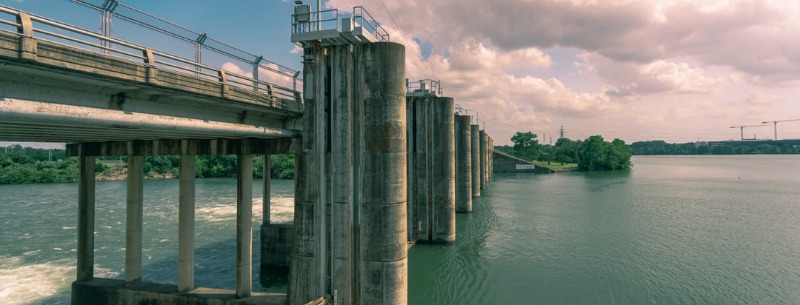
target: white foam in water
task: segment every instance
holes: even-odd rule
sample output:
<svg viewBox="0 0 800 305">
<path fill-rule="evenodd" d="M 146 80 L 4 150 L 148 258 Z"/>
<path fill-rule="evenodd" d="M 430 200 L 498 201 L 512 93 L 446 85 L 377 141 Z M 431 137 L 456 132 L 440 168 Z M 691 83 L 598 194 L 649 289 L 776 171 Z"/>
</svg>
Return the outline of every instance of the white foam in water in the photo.
<svg viewBox="0 0 800 305">
<path fill-rule="evenodd" d="M 61 291 L 70 289 L 70 285 L 75 275 L 75 269 L 71 265 L 72 261 L 57 261 L 53 262 L 28 265 L 23 265 L 20 257 L 0 257 L 0 291 L 0 303 L 7 305 L 26 304 L 55 295 Z"/>
<path fill-rule="evenodd" d="M 233 203 L 203 207 L 197 209 L 196 218 L 201 221 L 208 222 L 234 221 L 236 216 L 236 205 L 234 201 Z M 271 222 L 275 223 L 290 222 L 293 220 L 294 208 L 294 201 L 293 197 L 273 197 L 271 200 Z M 257 222 L 262 222 L 263 199 L 259 198 L 253 198 L 253 220 Z"/>
</svg>

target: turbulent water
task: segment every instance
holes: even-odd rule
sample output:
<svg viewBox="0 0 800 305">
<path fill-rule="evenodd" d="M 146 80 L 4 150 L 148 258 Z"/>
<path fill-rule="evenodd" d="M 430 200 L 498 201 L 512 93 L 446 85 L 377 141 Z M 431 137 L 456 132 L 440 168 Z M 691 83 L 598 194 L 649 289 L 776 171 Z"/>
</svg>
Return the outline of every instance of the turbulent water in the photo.
<svg viewBox="0 0 800 305">
<path fill-rule="evenodd" d="M 0 269 L 0 304 L 70 304 L 70 283 L 75 280 L 77 207 L 78 191 L 77 184 L 40 184 L 36 185 L 0 185 Z M 195 274 L 197 286 L 235 289 L 236 180 L 230 179 L 198 179 L 196 193 L 196 241 Z M 147 180 L 144 186 L 143 277 L 146 282 L 177 283 L 178 180 Z M 95 272 L 97 277 L 124 278 L 125 218 L 126 182 L 109 181 L 96 183 Z M 291 221 L 293 213 L 293 180 L 272 180 L 272 222 Z M 257 226 L 261 223 L 261 180 L 254 181 L 254 242 L 259 240 L 260 232 Z M 257 243 L 254 249 L 254 286 L 259 284 L 259 253 Z"/>
<path fill-rule="evenodd" d="M 800 156 L 685 156 L 677 157 L 634 157 L 634 169 L 628 172 L 547 174 L 499 174 L 474 204 L 474 213 L 457 215 L 457 243 L 453 245 L 417 245 L 409 252 L 409 303 L 413 305 L 434 304 L 800 304 Z M 77 203 L 77 184 L 0 186 L 0 304 L 69 304 L 69 285 L 75 278 Z M 197 189 L 196 283 L 200 287 L 235 288 L 235 181 L 230 179 L 199 179 Z M 177 180 L 155 180 L 145 182 L 144 277 L 146 281 L 177 282 Z M 121 279 L 124 265 L 124 221 L 126 184 L 122 182 L 97 182 L 96 275 Z M 279 221 L 291 220 L 292 181 L 273 181 L 273 216 Z M 254 186 L 254 224 L 261 223 L 259 181 Z M 259 284 L 258 265 L 254 265 L 254 283 Z M 254 261 L 258 263 L 258 250 L 255 246 Z M 254 230 L 254 241 L 258 241 L 258 230 Z"/>
</svg>

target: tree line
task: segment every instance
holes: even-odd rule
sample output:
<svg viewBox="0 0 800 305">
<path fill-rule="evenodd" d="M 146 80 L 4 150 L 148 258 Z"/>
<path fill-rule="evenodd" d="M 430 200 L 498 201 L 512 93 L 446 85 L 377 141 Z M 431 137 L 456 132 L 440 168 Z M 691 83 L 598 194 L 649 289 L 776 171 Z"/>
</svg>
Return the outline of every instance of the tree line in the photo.
<svg viewBox="0 0 800 305">
<path fill-rule="evenodd" d="M 558 139 L 555 145 L 543 145 L 538 142 L 538 136 L 530 131 L 525 132 L 517 132 L 511 139 L 515 145 L 496 147 L 500 150 L 525 159 L 545 162 L 572 163 L 577 163 L 579 170 L 588 171 L 627 169 L 631 167 L 631 152 L 623 140 L 615 139 L 610 142 L 604 140 L 602 136 L 596 135 L 583 140 L 573 140 L 566 138 Z"/>
<path fill-rule="evenodd" d="M 652 141 L 645 141 L 635 142 L 629 145 L 632 154 L 637 155 L 720 155 L 743 154 L 796 154 L 800 153 L 800 148 L 790 144 L 780 142 L 776 142 L 772 144 L 765 143 L 756 145 L 746 145 L 746 143 L 734 142 L 711 146 L 706 143 L 667 143 L 661 140 L 656 140 Z"/>
<path fill-rule="evenodd" d="M 64 149 L 39 149 L 14 145 L 6 147 L 0 147 L 0 184 L 49 183 L 59 183 L 76 182 L 78 178 L 78 157 L 67 157 Z M 202 178 L 235 177 L 238 169 L 236 155 L 197 155 L 196 160 L 195 177 Z M 180 156 L 145 156 L 143 165 L 145 173 L 179 177 Z M 272 178 L 287 179 L 294 178 L 294 155 L 270 155 L 271 160 L 269 173 Z M 94 171 L 99 175 L 108 174 L 115 169 L 116 164 L 122 167 L 126 167 L 127 157 L 97 157 Z M 254 178 L 263 178 L 263 155 L 253 158 Z"/>
</svg>

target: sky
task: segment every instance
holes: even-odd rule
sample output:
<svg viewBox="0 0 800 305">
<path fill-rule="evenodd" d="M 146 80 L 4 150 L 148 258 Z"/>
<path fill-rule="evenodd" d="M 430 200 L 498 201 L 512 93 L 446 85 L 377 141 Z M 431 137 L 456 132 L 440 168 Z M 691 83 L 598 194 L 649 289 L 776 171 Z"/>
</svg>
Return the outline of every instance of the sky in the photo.
<svg viewBox="0 0 800 305">
<path fill-rule="evenodd" d="M 362 6 L 388 30 L 391 40 L 406 45 L 406 75 L 410 80 L 437 79 L 443 83 L 444 95 L 454 97 L 457 104 L 478 114 L 481 124 L 499 145 L 511 144 L 510 138 L 516 131 L 533 131 L 545 143 L 557 141 L 562 125 L 565 137 L 579 140 L 598 134 L 609 140 L 617 138 L 627 141 L 662 140 L 675 143 L 740 139 L 739 125 L 758 125 L 765 121 L 800 119 L 800 5 L 800 1 L 742 0 L 650 0 L 325 0 L 322 7 L 351 13 L 353 6 Z M 161 1 L 121 0 L 127 4 L 294 69 L 301 69 L 300 54 L 289 38 L 294 1 L 274 0 L 167 0 Z M 72 5 L 65 0 L 0 0 L 5 5 L 60 19 L 77 18 L 62 7 Z M 778 139 L 800 138 L 800 121 L 777 123 Z M 772 139 L 773 123 L 744 129 L 744 138 Z M 79 15 L 78 19 L 91 23 L 93 15 Z M 238 64 L 227 63 L 234 70 Z"/>
</svg>

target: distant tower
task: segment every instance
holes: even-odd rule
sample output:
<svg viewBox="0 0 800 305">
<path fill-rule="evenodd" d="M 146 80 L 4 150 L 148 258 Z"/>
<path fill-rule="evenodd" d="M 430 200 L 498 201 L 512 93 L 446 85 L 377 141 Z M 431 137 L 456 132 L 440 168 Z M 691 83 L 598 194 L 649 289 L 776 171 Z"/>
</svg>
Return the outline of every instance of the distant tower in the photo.
<svg viewBox="0 0 800 305">
<path fill-rule="evenodd" d="M 564 138 L 564 131 L 563 124 L 560 128 L 560 135 L 559 139 Z"/>
</svg>

